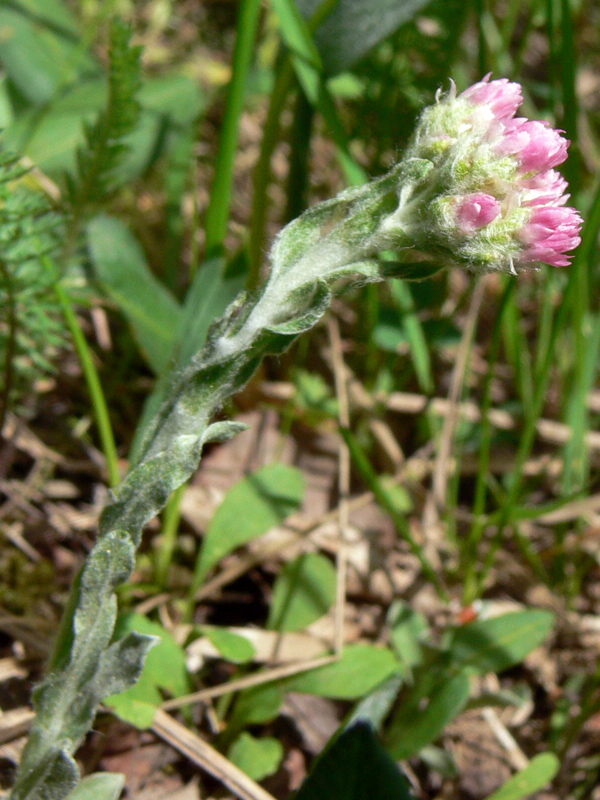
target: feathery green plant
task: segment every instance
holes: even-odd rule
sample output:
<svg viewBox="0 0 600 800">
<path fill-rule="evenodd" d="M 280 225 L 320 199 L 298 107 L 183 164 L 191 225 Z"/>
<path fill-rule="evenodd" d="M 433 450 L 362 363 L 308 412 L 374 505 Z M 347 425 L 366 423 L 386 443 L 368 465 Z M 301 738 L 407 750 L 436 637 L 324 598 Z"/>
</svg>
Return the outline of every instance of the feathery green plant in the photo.
<svg viewBox="0 0 600 800">
<path fill-rule="evenodd" d="M 27 184 L 27 171 L 16 154 L 2 153 L 0 157 L 0 360 L 1 368 L 0 403 L 0 432 L 3 427 L 10 405 L 19 399 L 32 383 L 34 378 L 52 370 L 52 351 L 66 344 L 64 325 L 61 321 L 60 308 L 50 289 L 51 280 L 43 267 L 43 258 L 57 250 L 62 224 L 61 216 L 54 211 L 44 195 Z"/>
<path fill-rule="evenodd" d="M 77 215 L 81 215 L 90 205 L 94 205 L 118 186 L 118 169 L 127 150 L 126 138 L 134 129 L 139 119 L 140 109 L 136 96 L 141 86 L 141 70 L 140 66 L 141 46 L 131 46 L 131 28 L 118 17 L 112 21 L 110 36 L 109 61 L 109 93 L 107 107 L 94 124 L 86 126 L 86 144 L 79 149 L 77 155 L 78 174 L 75 180 L 68 179 L 69 202 Z"/>
</svg>

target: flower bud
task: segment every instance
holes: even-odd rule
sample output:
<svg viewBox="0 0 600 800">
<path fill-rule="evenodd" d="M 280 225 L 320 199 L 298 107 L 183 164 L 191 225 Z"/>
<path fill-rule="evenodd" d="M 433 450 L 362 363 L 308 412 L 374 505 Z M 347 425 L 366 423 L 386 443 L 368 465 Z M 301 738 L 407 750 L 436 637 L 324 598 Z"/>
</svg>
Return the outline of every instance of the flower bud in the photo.
<svg viewBox="0 0 600 800">
<path fill-rule="evenodd" d="M 464 233 L 470 233 L 489 224 L 501 213 L 501 205 L 496 198 L 491 195 L 482 192 L 465 195 L 459 202 L 456 216 L 458 225 Z"/>
</svg>

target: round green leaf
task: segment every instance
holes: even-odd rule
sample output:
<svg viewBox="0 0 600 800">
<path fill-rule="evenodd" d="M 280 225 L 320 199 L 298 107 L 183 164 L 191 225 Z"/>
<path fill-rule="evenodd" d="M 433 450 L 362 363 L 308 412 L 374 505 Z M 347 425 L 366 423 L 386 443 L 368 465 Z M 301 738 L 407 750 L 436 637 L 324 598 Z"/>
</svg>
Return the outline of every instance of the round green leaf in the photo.
<svg viewBox="0 0 600 800">
<path fill-rule="evenodd" d="M 301 555 L 285 565 L 275 584 L 267 626 L 271 629 L 286 632 L 302 630 L 328 612 L 335 600 L 336 586 L 336 572 L 330 561 L 320 554 L 309 553 Z"/>
<path fill-rule="evenodd" d="M 273 738 L 269 737 L 258 739 L 247 732 L 243 732 L 228 751 L 228 759 L 237 766 L 256 782 L 276 772 L 282 760 L 284 753 L 284 749 L 281 743 Z"/>
</svg>

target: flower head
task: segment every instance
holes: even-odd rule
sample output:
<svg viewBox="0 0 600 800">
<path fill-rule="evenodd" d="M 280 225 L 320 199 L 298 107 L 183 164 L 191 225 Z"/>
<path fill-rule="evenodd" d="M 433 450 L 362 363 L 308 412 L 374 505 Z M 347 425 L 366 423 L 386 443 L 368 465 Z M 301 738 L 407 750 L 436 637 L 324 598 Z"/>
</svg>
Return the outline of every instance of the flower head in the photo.
<svg viewBox="0 0 600 800">
<path fill-rule="evenodd" d="M 439 95 L 435 105 L 425 110 L 417 126 L 406 162 L 429 166 L 412 169 L 420 178 L 403 182 L 399 208 L 385 226 L 387 234 L 395 227 L 409 235 L 397 237 L 397 243 L 416 241 L 420 251 L 444 264 L 461 264 L 474 269 L 515 271 L 515 266 L 541 261 L 554 266 L 569 265 L 568 253 L 580 243 L 581 218 L 576 210 L 567 206 L 567 182 L 554 168 L 566 160 L 569 142 L 546 122 L 514 117 L 523 99 L 520 85 L 504 79 L 492 81 L 488 76 L 457 96 L 454 84 L 446 95 Z"/>
</svg>

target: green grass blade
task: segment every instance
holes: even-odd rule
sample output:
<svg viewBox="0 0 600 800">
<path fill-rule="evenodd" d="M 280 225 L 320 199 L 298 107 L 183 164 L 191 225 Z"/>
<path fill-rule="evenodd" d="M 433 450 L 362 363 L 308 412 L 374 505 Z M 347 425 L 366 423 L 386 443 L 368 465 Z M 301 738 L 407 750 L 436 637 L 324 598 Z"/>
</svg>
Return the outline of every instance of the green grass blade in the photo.
<svg viewBox="0 0 600 800">
<path fill-rule="evenodd" d="M 336 145 L 338 159 L 350 184 L 361 184 L 367 180 L 367 173 L 355 160 L 350 152 L 347 137 L 339 117 L 332 97 L 325 83 L 320 55 L 312 37 L 310 26 L 303 18 L 292 0 L 273 0 L 273 5 L 279 20 L 283 38 L 291 53 L 292 62 L 299 81 L 307 97 L 320 111 Z"/>
<path fill-rule="evenodd" d="M 61 306 L 72 336 L 89 392 L 107 468 L 110 487 L 116 487 L 121 479 L 116 445 L 106 401 L 89 346 L 86 340 L 68 295 L 58 280 L 54 285 L 54 290 Z M 54 266 L 49 260 L 45 259 L 46 267 L 56 275 L 56 270 Z"/>
<path fill-rule="evenodd" d="M 239 122 L 243 107 L 248 75 L 253 55 L 260 11 L 260 0 L 242 0 L 237 28 L 237 37 L 233 61 L 233 71 L 218 153 L 215 165 L 215 177 L 205 221 L 206 235 L 206 252 L 209 256 L 216 253 L 221 247 L 226 234 L 231 204 L 235 151 L 236 153 L 239 131 Z"/>
<path fill-rule="evenodd" d="M 413 296 L 407 283 L 400 280 L 391 281 L 391 292 L 402 312 L 402 323 L 409 345 L 411 356 L 421 391 L 429 394 L 433 391 L 434 385 L 429 349 L 422 325 L 417 313 Z"/>
</svg>

